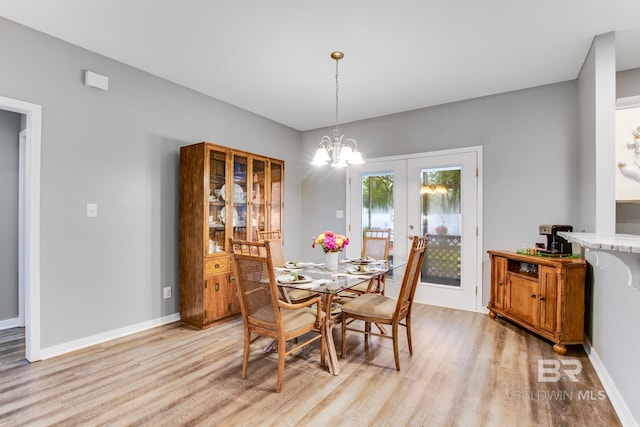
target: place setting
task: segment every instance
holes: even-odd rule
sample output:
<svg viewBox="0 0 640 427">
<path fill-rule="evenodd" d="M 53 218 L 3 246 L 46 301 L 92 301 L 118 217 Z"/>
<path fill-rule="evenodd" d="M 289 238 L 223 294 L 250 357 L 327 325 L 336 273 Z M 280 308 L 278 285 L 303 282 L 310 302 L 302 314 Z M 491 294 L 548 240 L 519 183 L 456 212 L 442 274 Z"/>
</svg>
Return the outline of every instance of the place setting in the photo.
<svg viewBox="0 0 640 427">
<path fill-rule="evenodd" d="M 309 276 L 304 275 L 295 273 L 289 274 L 282 274 L 277 277 L 277 281 L 282 284 L 300 284 L 311 283 L 314 279 Z"/>
<path fill-rule="evenodd" d="M 381 273 L 387 270 L 383 268 L 379 268 L 369 264 L 359 264 L 361 265 L 356 265 L 352 267 L 347 268 L 346 272 L 350 275 L 373 275 Z"/>
<path fill-rule="evenodd" d="M 327 289 L 331 289 L 330 287 L 333 283 L 333 281 L 328 279 L 318 279 L 311 276 L 302 274 L 295 271 L 289 271 L 285 268 L 283 269 L 278 269 L 284 274 L 279 274 L 276 278 L 277 282 L 282 285 L 288 285 L 300 289 L 317 289 L 324 285 Z M 298 270 L 299 271 L 304 270 L 304 267 Z"/>
<path fill-rule="evenodd" d="M 307 268 L 309 264 L 305 263 L 296 261 L 289 261 L 284 264 L 284 268 L 281 270 L 291 272 L 301 271 Z"/>
<path fill-rule="evenodd" d="M 381 262 L 382 261 L 368 256 L 362 256 L 362 257 L 351 259 L 350 262 L 355 265 L 366 265 L 373 264 Z"/>
</svg>

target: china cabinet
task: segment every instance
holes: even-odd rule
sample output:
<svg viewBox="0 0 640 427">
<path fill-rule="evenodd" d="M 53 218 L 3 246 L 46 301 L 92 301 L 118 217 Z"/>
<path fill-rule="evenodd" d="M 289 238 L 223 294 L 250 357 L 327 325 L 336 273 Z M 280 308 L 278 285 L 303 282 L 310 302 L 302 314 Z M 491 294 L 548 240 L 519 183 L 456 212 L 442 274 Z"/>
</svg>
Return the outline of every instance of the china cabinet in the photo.
<svg viewBox="0 0 640 427">
<path fill-rule="evenodd" d="M 203 142 L 180 148 L 180 208 L 179 237 L 180 315 L 183 322 L 199 328 L 205 328 L 220 319 L 239 313 L 239 306 L 233 274 L 232 261 L 229 251 L 229 238 L 255 240 L 259 230 L 272 229 L 282 230 L 283 220 L 283 187 L 284 161 Z"/>
<path fill-rule="evenodd" d="M 491 262 L 491 294 L 488 307 L 491 318 L 500 315 L 555 343 L 553 349 L 557 354 L 566 354 L 566 344 L 583 344 L 585 297 L 585 276 L 586 264 L 584 259 L 566 258 L 555 258 L 540 256 L 525 255 L 504 251 L 488 251 Z"/>
</svg>

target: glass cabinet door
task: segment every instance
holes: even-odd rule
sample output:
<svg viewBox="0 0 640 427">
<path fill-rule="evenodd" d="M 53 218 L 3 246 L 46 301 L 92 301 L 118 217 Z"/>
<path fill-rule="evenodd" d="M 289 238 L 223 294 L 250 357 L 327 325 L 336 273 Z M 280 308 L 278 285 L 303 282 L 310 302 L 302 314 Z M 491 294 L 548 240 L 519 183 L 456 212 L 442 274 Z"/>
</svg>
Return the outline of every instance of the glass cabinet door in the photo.
<svg viewBox="0 0 640 427">
<path fill-rule="evenodd" d="M 213 150 L 208 150 L 209 165 L 208 172 L 209 176 L 208 181 L 209 188 L 208 203 L 208 221 L 209 239 L 207 253 L 210 254 L 224 251 L 226 239 L 225 226 L 225 212 L 226 152 Z"/>
<path fill-rule="evenodd" d="M 228 192 L 231 202 L 230 207 L 230 212 L 226 213 L 227 220 L 232 224 L 232 235 L 234 239 L 245 240 L 251 237 L 247 235 L 247 174 L 248 158 L 245 156 L 233 154 L 233 188 Z"/>
<path fill-rule="evenodd" d="M 282 189 L 282 164 L 271 161 L 270 166 L 269 211 L 269 228 L 272 230 L 283 230 L 282 225 L 282 202 L 283 198 Z"/>
<path fill-rule="evenodd" d="M 257 230 L 263 231 L 265 228 L 265 189 L 266 167 L 266 160 L 253 158 L 252 163 L 251 196 L 251 203 L 250 205 L 251 215 L 249 223 L 249 240 L 257 240 Z"/>
</svg>

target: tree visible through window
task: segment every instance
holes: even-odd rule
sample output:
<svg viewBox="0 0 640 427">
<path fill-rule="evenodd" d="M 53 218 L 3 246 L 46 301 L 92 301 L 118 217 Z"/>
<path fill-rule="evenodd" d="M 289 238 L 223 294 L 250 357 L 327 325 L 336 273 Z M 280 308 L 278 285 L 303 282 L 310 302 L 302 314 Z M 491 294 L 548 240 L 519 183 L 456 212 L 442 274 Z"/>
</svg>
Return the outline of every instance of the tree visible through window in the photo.
<svg viewBox="0 0 640 427">
<path fill-rule="evenodd" d="M 392 172 L 376 172 L 378 173 L 363 174 L 362 179 L 362 228 L 361 233 L 367 229 L 391 229 L 391 246 L 393 243 L 394 214 L 393 207 L 393 193 L 394 177 Z M 392 245 L 390 248 L 390 255 L 392 252 Z"/>
</svg>

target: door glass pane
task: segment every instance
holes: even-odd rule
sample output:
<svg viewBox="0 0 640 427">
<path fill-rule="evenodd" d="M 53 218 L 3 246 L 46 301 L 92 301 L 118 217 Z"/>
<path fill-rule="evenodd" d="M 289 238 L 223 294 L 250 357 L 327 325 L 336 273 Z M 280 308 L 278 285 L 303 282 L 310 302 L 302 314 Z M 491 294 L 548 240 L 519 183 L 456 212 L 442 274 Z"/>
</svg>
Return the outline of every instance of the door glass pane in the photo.
<svg viewBox="0 0 640 427">
<path fill-rule="evenodd" d="M 226 240 L 224 212 L 225 200 L 224 188 L 226 176 L 225 164 L 225 153 L 220 151 L 210 150 L 209 153 L 209 204 L 208 220 L 209 236 L 208 253 L 213 253 L 220 252 L 224 250 Z"/>
<path fill-rule="evenodd" d="M 393 172 L 362 173 L 362 229 L 360 230 L 361 236 L 367 229 L 391 229 L 391 236 L 389 250 L 389 260 L 393 260 L 394 224 L 393 195 L 393 187 L 394 177 Z"/>
<path fill-rule="evenodd" d="M 282 231 L 282 219 L 281 214 L 282 196 L 281 192 L 282 186 L 282 168 L 280 164 L 275 163 L 271 163 L 271 177 L 270 181 L 271 185 L 270 192 L 270 206 L 269 225 L 269 229 Z"/>
<path fill-rule="evenodd" d="M 231 212 L 226 213 L 227 221 L 231 221 L 233 229 L 233 239 L 247 240 L 246 223 L 247 202 L 246 198 L 247 188 L 247 157 L 243 156 L 234 155 L 233 160 L 234 165 L 233 170 L 234 175 L 233 180 L 234 184 L 231 193 Z"/>
<path fill-rule="evenodd" d="M 430 234 L 423 264 L 421 281 L 425 282 L 459 287 L 461 283 L 461 232 L 462 228 L 461 219 L 460 186 L 461 170 L 459 166 L 449 168 L 437 168 L 421 169 L 421 176 L 420 202 L 421 234 Z"/>
<path fill-rule="evenodd" d="M 263 160 L 254 159 L 252 163 L 252 176 L 251 209 L 251 217 L 248 225 L 249 227 L 248 236 L 251 241 L 257 239 L 257 235 L 256 230 L 264 230 L 265 218 L 265 186 L 265 170 L 266 162 Z"/>
</svg>

